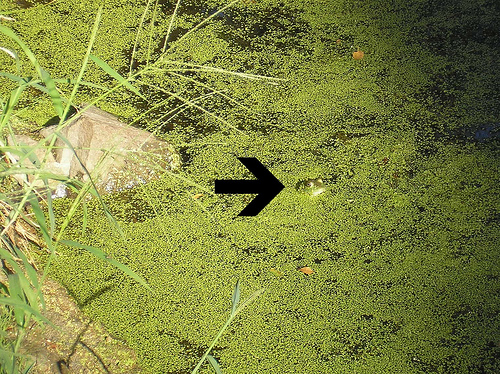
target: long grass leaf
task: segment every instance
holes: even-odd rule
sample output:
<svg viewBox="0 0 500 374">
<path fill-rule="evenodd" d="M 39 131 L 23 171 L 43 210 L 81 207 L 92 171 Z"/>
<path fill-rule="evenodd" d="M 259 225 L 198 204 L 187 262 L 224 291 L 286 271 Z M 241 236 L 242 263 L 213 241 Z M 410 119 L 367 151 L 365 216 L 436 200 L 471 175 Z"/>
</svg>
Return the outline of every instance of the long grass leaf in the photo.
<svg viewBox="0 0 500 374">
<path fill-rule="evenodd" d="M 177 46 L 183 39 L 184 39 L 192 33 L 199 29 L 213 18 L 220 14 L 225 10 L 237 3 L 241 1 L 242 0 L 235 0 L 230 3 L 209 16 L 202 21 L 197 25 L 191 29 L 185 34 L 176 41 Z M 158 61 L 162 60 L 172 47 L 169 48 L 164 50 L 162 55 Z M 164 49 L 166 45 L 166 43 L 165 42 Z M 172 21 L 173 23 L 173 17 L 172 19 L 171 23 Z M 180 3 L 180 0 L 179 1 L 178 3 Z M 176 9 L 177 11 L 177 6 Z"/>
<path fill-rule="evenodd" d="M 18 61 L 19 59 L 19 58 L 16 52 L 12 50 L 6 49 L 8 48 L 2 47 L 0 45 L 0 51 L 2 51 L 6 53 L 15 60 Z"/>
<path fill-rule="evenodd" d="M 6 105 L 5 103 L 6 110 L 3 111 L 1 116 L 0 117 L 0 130 L 3 130 L 8 123 L 8 121 L 11 115 L 12 115 L 13 109 L 17 104 L 18 101 L 21 95 L 27 87 L 27 86 L 23 84 L 18 87 L 14 90 L 11 93 L 7 100 Z"/>
<path fill-rule="evenodd" d="M 155 3 L 151 20 L 150 22 L 149 31 L 148 46 L 146 56 L 146 66 L 149 65 L 149 61 L 151 56 L 151 53 L 153 48 L 152 46 L 153 42 L 154 26 L 156 20 L 158 5 L 158 0 L 156 0 Z"/>
<path fill-rule="evenodd" d="M 15 274 L 8 274 L 9 294 L 12 300 L 18 301 L 27 305 L 24 295 L 19 279 L 19 274 L 13 273 Z M 27 317 L 25 310 L 21 308 L 15 307 L 13 311 L 16 323 L 19 326 L 25 326 L 26 317 Z"/>
<path fill-rule="evenodd" d="M 14 246 L 15 254 L 21 259 L 23 263 L 23 267 L 24 267 L 29 278 L 29 282 L 36 288 L 38 288 L 39 284 L 38 283 L 38 279 L 36 271 L 31 265 L 26 256 L 17 246 Z"/>
<path fill-rule="evenodd" d="M 222 374 L 222 371 L 218 362 L 211 354 L 207 355 L 207 360 L 211 365 L 214 369 L 217 374 Z"/>
<path fill-rule="evenodd" d="M 26 369 L 21 373 L 25 374 L 28 374 L 32 368 L 33 368 L 36 363 L 36 361 L 33 361 L 30 365 L 26 367 Z"/>
<path fill-rule="evenodd" d="M 189 63 L 182 61 L 171 60 L 167 60 L 163 62 L 167 65 L 188 66 L 194 69 L 178 69 L 178 71 L 183 71 L 187 72 L 194 71 L 201 71 L 218 73 L 223 74 L 232 75 L 243 78 L 247 79 L 256 80 L 261 80 L 275 82 L 272 84 L 276 84 L 279 82 L 284 82 L 288 80 L 283 78 L 278 78 L 267 76 L 255 74 L 245 73 L 218 68 L 210 66 L 201 65 Z"/>
<path fill-rule="evenodd" d="M 170 21 L 165 38 L 164 43 L 162 50 L 163 55 L 166 51 L 168 40 L 171 34 L 171 33 L 175 19 L 177 15 L 178 10 L 181 2 L 181 0 L 178 0 Z"/>
<path fill-rule="evenodd" d="M 8 274 L 8 276 L 15 276 L 14 284 L 8 284 L 11 289 L 10 295 L 18 293 L 20 299 L 25 300 L 25 295 L 27 298 L 30 304 L 35 310 L 39 310 L 38 305 L 37 294 L 33 290 L 33 286 L 31 282 L 27 279 L 22 268 L 17 263 L 11 255 L 11 257 L 7 256 L 5 249 L 1 248 L 0 249 L 3 258 L 13 269 L 14 274 Z M 20 288 L 15 290 L 13 288 L 16 284 Z M 23 264 L 23 268 L 27 265 Z M 29 265 L 29 262 L 26 264 Z M 9 280 L 10 283 L 10 277 Z"/>
<path fill-rule="evenodd" d="M 107 73 L 114 78 L 121 84 L 136 94 L 140 97 L 145 100 L 147 100 L 138 90 L 138 89 L 131 84 L 128 80 L 123 77 L 115 70 L 111 67 L 105 62 L 94 55 L 90 55 L 90 58 L 102 69 Z"/>
<path fill-rule="evenodd" d="M 64 114 L 64 109 L 62 103 L 62 99 L 56 87 L 55 83 L 50 76 L 44 69 L 40 68 L 40 72 L 42 81 L 44 82 L 46 87 L 47 87 L 48 93 L 52 101 L 52 104 L 56 112 L 59 117 L 64 117 L 63 112 Z"/>
<path fill-rule="evenodd" d="M 10 298 L 11 297 L 0 296 L 0 304 L 3 304 L 13 306 L 22 309 L 31 314 L 36 318 L 41 321 L 53 327 L 55 327 L 55 325 L 49 320 L 40 313 L 35 310 L 24 302 Z"/>
<path fill-rule="evenodd" d="M 232 298 L 232 304 L 231 315 L 233 315 L 235 313 L 240 300 L 240 281 L 238 280 L 235 286 Z"/>
<path fill-rule="evenodd" d="M 61 116 L 63 112 L 63 109 L 60 95 L 56 88 L 55 84 L 48 73 L 41 67 L 36 58 L 27 45 L 10 29 L 4 26 L 0 25 L 0 32 L 14 40 L 24 52 L 30 61 L 37 71 L 38 75 L 45 84 L 47 88 L 53 104 L 54 108 L 59 116 Z"/>
<path fill-rule="evenodd" d="M 42 80 L 35 79 L 27 80 L 27 78 L 19 76 L 5 72 L 0 72 L 0 77 L 4 77 L 16 82 L 26 84 L 35 88 L 43 92 L 48 94 L 48 90 L 43 86 L 39 84 Z M 102 85 L 97 84 L 81 80 L 79 83 L 80 86 L 86 86 L 106 91 L 109 91 L 109 88 Z M 52 78 L 53 81 L 58 84 L 69 84 L 73 85 L 77 82 L 75 79 L 63 78 Z M 63 103 L 69 101 L 61 96 Z"/>
<path fill-rule="evenodd" d="M 23 261 L 22 266 L 24 272 L 20 269 L 15 271 L 20 275 L 20 280 L 23 291 L 28 300 L 30 305 L 36 310 L 39 310 L 38 301 L 38 297 L 41 296 L 41 292 L 39 292 L 39 284 L 36 271 L 35 270 L 26 257 L 18 247 L 14 247 L 15 251 L 19 258 Z"/>
<path fill-rule="evenodd" d="M 190 107 L 193 107 L 215 118 L 229 127 L 242 134 L 244 134 L 244 132 L 228 122 L 222 118 L 213 113 L 199 105 L 195 104 L 194 100 L 188 100 L 177 94 L 163 89 L 159 87 L 149 84 L 143 81 L 138 80 L 138 82 L 146 86 L 156 89 L 161 92 L 163 92 L 183 102 Z"/>
<path fill-rule="evenodd" d="M 220 338 L 224 332 L 229 326 L 236 316 L 239 313 L 252 302 L 260 295 L 264 292 L 264 289 L 259 289 L 261 290 L 256 291 L 235 310 L 234 313 L 231 313 L 228 319 L 221 329 L 220 329 L 218 333 L 196 366 L 190 374 L 196 374 L 206 359 L 213 348 L 217 343 Z"/>
<path fill-rule="evenodd" d="M 54 250 L 52 239 L 49 232 L 44 214 L 35 195 L 31 193 L 28 200 L 33 210 L 34 215 L 45 242 L 51 252 L 55 251 Z"/>
<path fill-rule="evenodd" d="M 40 78 L 42 78 L 42 70 L 43 70 L 39 64 L 35 56 L 31 51 L 27 45 L 14 33 L 11 29 L 4 26 L 0 25 L 0 32 L 12 39 L 19 45 L 37 71 Z"/>
<path fill-rule="evenodd" d="M 99 25 L 103 10 L 103 5 L 101 5 L 97 12 L 89 42 L 79 73 L 75 82 L 67 104 L 61 117 L 60 125 L 64 120 L 71 107 L 71 103 L 72 103 L 75 97 L 87 66 L 91 53 L 92 48 L 94 44 L 96 38 Z"/>
<path fill-rule="evenodd" d="M 17 364 L 16 353 L 11 351 L 7 351 L 0 348 L 0 368 L 4 370 L 4 373 L 14 374 L 15 373 L 17 369 Z"/>
<path fill-rule="evenodd" d="M 52 238 L 53 237 L 55 233 L 55 218 L 53 205 L 52 192 L 49 187 L 48 180 L 44 177 L 43 180 L 47 193 L 46 192 L 46 197 L 47 209 L 49 217 L 49 234 Z"/>
<path fill-rule="evenodd" d="M 133 64 L 139 41 L 139 38 L 145 19 L 147 13 L 151 2 L 151 0 L 147 0 L 146 6 L 141 18 L 136 35 L 131 55 L 129 67 L 129 72 L 128 77 L 130 78 L 132 74 L 132 72 Z"/>
<path fill-rule="evenodd" d="M 81 244 L 74 241 L 68 240 L 62 240 L 61 243 L 77 248 L 84 249 L 86 250 L 98 258 L 107 262 L 124 272 L 127 275 L 134 279 L 139 283 L 151 291 L 151 288 L 143 278 L 137 274 L 127 266 L 111 258 L 104 252 L 94 247 Z"/>
</svg>

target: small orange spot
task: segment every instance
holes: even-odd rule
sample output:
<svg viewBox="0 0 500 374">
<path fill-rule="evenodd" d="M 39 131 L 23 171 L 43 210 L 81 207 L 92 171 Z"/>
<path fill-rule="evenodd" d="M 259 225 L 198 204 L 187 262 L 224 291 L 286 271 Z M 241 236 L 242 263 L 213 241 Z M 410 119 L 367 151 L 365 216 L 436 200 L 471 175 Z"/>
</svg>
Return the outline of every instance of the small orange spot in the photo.
<svg viewBox="0 0 500 374">
<path fill-rule="evenodd" d="M 342 44 L 342 40 L 341 39 L 337 39 L 336 42 L 337 45 L 341 45 Z"/>
<path fill-rule="evenodd" d="M 388 164 L 389 160 L 389 159 L 390 158 L 386 157 L 382 159 L 381 162 L 378 163 L 379 166 L 386 165 Z"/>
<path fill-rule="evenodd" d="M 199 193 L 194 195 L 191 197 L 195 200 L 196 200 L 202 197 L 203 196 L 205 195 L 201 193 Z"/>
<path fill-rule="evenodd" d="M 274 274 L 279 277 L 283 276 L 283 273 L 281 271 L 274 269 L 276 268 L 272 268 L 268 270 Z"/>
<path fill-rule="evenodd" d="M 313 271 L 310 267 L 304 266 L 306 267 L 302 267 L 298 268 L 299 271 L 307 275 L 313 274 L 314 273 L 314 269 Z"/>
<path fill-rule="evenodd" d="M 353 52 L 353 58 L 356 60 L 360 60 L 364 58 L 364 52 L 359 49 L 359 46 L 358 49 L 356 52 Z"/>
</svg>

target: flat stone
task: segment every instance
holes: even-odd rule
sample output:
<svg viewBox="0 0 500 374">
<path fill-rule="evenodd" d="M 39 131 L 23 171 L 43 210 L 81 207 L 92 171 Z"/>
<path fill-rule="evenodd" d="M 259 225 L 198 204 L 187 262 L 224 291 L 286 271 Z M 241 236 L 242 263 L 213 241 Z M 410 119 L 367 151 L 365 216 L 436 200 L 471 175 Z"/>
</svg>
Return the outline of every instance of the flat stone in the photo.
<svg viewBox="0 0 500 374">
<path fill-rule="evenodd" d="M 64 127 L 59 130 L 52 154 L 46 156 L 46 161 L 42 168 L 53 173 L 87 182 L 90 175 L 99 193 L 106 193 L 120 191 L 149 181 L 158 177 L 166 171 L 176 171 L 181 165 L 180 157 L 172 145 L 145 130 L 126 125 L 110 114 L 93 106 L 84 109 L 68 120 Z M 16 135 L 14 139 L 8 138 L 9 145 L 22 144 L 32 147 L 39 143 L 24 135 Z M 38 134 L 46 140 L 45 145 L 49 144 L 57 129 L 57 125 L 45 127 Z M 41 147 L 34 152 L 39 160 L 43 159 L 46 148 Z M 54 191 L 60 183 L 52 181 L 49 185 Z M 14 154 L 10 157 L 12 161 L 20 160 L 19 155 Z M 26 159 L 22 165 L 33 167 Z M 28 180 L 33 177 L 27 175 Z"/>
</svg>

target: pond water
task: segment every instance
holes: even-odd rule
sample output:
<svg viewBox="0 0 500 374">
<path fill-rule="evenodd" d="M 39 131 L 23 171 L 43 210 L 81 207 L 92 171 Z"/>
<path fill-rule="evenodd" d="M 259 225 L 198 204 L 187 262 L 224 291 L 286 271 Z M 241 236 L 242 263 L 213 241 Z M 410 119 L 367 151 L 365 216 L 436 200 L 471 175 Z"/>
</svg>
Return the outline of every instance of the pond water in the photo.
<svg viewBox="0 0 500 374">
<path fill-rule="evenodd" d="M 498 249 L 500 229 L 499 85 L 499 8 L 493 3 L 412 1 L 370 2 L 346 0 L 276 2 L 271 0 L 238 3 L 186 37 L 182 35 L 226 3 L 195 1 L 181 5 L 167 55 L 159 62 L 174 3 L 160 2 L 154 18 L 151 4 L 130 65 L 139 23 L 146 6 L 117 0 L 106 5 L 92 52 L 126 77 L 132 64 L 133 82 L 144 98 L 123 89 L 112 92 L 97 105 L 129 123 L 155 131 L 183 152 L 182 179 L 171 175 L 104 200 L 123 228 L 123 237 L 111 227 L 97 202 L 90 202 L 75 218 L 65 237 L 100 248 L 144 277 L 154 290 L 149 292 L 122 273 L 85 252 L 63 247 L 50 272 L 70 290 L 85 312 L 134 349 L 146 373 L 189 373 L 229 316 L 234 285 L 239 279 L 243 300 L 262 287 L 267 290 L 239 315 L 212 352 L 226 373 L 432 373 L 495 373 L 500 371 L 500 261 Z M 66 0 L 22 10 L 13 2 L 0 6 L 0 14 L 13 15 L 17 21 L 11 25 L 54 77 L 75 76 L 84 54 L 99 2 Z M 257 157 L 286 187 L 257 217 L 236 217 L 254 196 L 212 194 L 215 179 L 253 179 L 236 157 Z M 46 109 L 48 101 L 37 99 L 26 112 L 40 125 L 53 115 Z M 116 82 L 95 65 L 89 66 L 84 79 L 110 88 Z M 321 181 L 321 194 L 302 193 L 304 181 Z M 103 93 L 99 88 L 85 87 L 77 97 L 82 102 Z M 68 199 L 55 202 L 61 217 L 70 209 Z M 7 56 L 0 55 L 2 69 L 14 69 Z M 283 80 L 257 79 L 256 74 Z"/>
</svg>

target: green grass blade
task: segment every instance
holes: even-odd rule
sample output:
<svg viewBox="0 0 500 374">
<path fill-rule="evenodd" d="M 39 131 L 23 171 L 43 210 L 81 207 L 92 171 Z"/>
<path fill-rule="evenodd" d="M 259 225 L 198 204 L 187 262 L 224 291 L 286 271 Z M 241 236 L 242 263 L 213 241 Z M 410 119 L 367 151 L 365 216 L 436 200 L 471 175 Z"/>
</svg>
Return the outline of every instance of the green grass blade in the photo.
<svg viewBox="0 0 500 374">
<path fill-rule="evenodd" d="M 33 361 L 23 372 L 23 374 L 28 374 L 30 371 L 34 366 L 36 362 L 37 361 Z"/>
<path fill-rule="evenodd" d="M 196 366 L 190 374 L 196 374 L 201 367 L 204 362 L 213 348 L 217 343 L 220 338 L 224 332 L 229 326 L 236 316 L 239 313 L 265 291 L 264 289 L 260 289 L 255 292 L 246 300 L 232 313 L 230 315 L 228 319 L 224 325 L 220 330 Z M 236 285 L 238 286 L 239 281 Z"/>
<path fill-rule="evenodd" d="M 177 40 L 176 43 L 178 44 L 184 39 L 207 23 L 213 18 L 224 12 L 227 9 L 242 0 L 235 0 L 230 3 L 209 16 L 202 21 Z M 166 43 L 165 41 L 163 53 L 162 55 L 158 61 L 160 61 L 164 58 L 171 48 L 166 49 Z M 171 24 L 173 24 L 173 20 L 174 16 L 173 15 L 171 22 Z M 178 5 L 180 2 L 180 0 L 178 0 Z M 177 6 L 175 11 L 176 12 L 177 10 Z M 171 25 L 170 27 L 169 25 L 169 31 L 170 29 Z"/>
<path fill-rule="evenodd" d="M 100 195 L 94 182 L 91 176 L 86 167 L 80 159 L 78 155 L 72 145 L 67 138 L 63 136 L 60 132 L 56 131 L 54 134 L 62 140 L 68 147 L 73 153 L 75 157 L 80 164 L 87 176 L 88 176 L 89 180 L 84 187 L 79 193 L 76 199 L 75 199 L 67 216 L 61 227 L 57 240 L 60 238 L 63 232 L 68 224 L 70 219 L 75 212 L 76 208 L 82 200 L 85 194 L 89 189 L 89 187 L 93 187 L 89 190 L 97 197 L 101 205 L 108 220 L 121 236 L 123 237 L 124 235 L 123 231 L 120 226 L 116 220 L 110 212 L 105 203 Z"/>
<path fill-rule="evenodd" d="M 72 103 L 77 92 L 79 86 L 82 79 L 90 57 L 92 48 L 96 38 L 99 25 L 103 10 L 103 5 L 101 5 L 98 10 L 94 23 L 91 36 L 89 42 L 86 53 L 84 57 L 80 71 L 73 88 L 68 102 L 61 117 L 60 124 L 64 121 L 64 119 L 69 111 L 71 107 L 71 103 Z"/>
<path fill-rule="evenodd" d="M 6 105 L 5 103 L 6 110 L 2 112 L 2 114 L 0 117 L 0 130 L 3 130 L 8 123 L 8 121 L 11 115 L 12 115 L 13 109 L 17 104 L 18 101 L 21 95 L 27 87 L 26 85 L 20 85 L 20 86 L 15 89 L 15 90 L 11 92 L 11 94 L 7 100 Z"/>
<path fill-rule="evenodd" d="M 4 77 L 21 84 L 27 84 L 43 92 L 48 94 L 48 90 L 43 86 L 39 84 L 41 81 L 37 79 L 26 80 L 28 78 L 19 76 L 5 72 L 0 72 L 0 77 Z M 85 86 L 99 89 L 105 91 L 109 91 L 109 88 L 101 85 L 81 80 L 79 83 L 80 86 Z M 56 79 L 52 78 L 53 81 L 58 84 L 66 84 L 75 85 L 78 81 L 74 79 L 64 78 Z M 61 96 L 62 102 L 67 102 L 68 100 Z"/>
<path fill-rule="evenodd" d="M 35 310 L 30 306 L 23 302 L 18 301 L 11 298 L 10 297 L 0 296 L 0 304 L 3 304 L 13 306 L 22 309 L 31 314 L 36 318 L 41 321 L 45 323 L 54 327 L 55 327 L 52 322 L 45 317 L 40 313 Z"/>
<path fill-rule="evenodd" d="M 55 232 L 55 218 L 52 200 L 52 192 L 49 187 L 47 178 L 43 178 L 43 181 L 47 192 L 46 195 L 47 208 L 49 216 L 49 229 L 50 229 L 49 233 L 51 237 L 53 237 Z"/>
<path fill-rule="evenodd" d="M 16 364 L 16 356 L 15 352 L 9 351 L 4 350 L 0 348 L 0 369 L 4 370 L 0 372 L 1 374 L 5 373 L 14 374 L 17 369 Z"/>
<path fill-rule="evenodd" d="M 207 360 L 211 365 L 214 369 L 217 374 L 222 374 L 222 371 L 218 362 L 211 354 L 207 355 Z"/>
<path fill-rule="evenodd" d="M 146 66 L 150 65 L 149 64 L 149 61 L 151 57 L 151 53 L 153 49 L 152 43 L 153 44 L 154 25 L 156 21 L 158 5 L 158 0 L 156 0 L 154 5 L 152 17 L 150 22 L 149 31 L 148 46 L 146 56 Z"/>
<path fill-rule="evenodd" d="M 151 291 L 151 288 L 143 278 L 135 273 L 135 272 L 125 265 L 111 258 L 105 253 L 97 248 L 85 245 L 69 240 L 62 240 L 61 243 L 77 248 L 84 249 L 86 250 L 98 258 L 107 262 L 124 272 L 127 275 L 134 279 L 139 283 Z"/>
<path fill-rule="evenodd" d="M 62 103 L 62 99 L 56 87 L 55 83 L 50 76 L 44 69 L 40 68 L 40 72 L 42 81 L 44 82 L 46 87 L 47 87 L 48 93 L 52 101 L 53 106 L 58 116 L 64 118 L 64 109 Z"/>
<path fill-rule="evenodd" d="M 27 293 L 25 288 L 25 293 L 30 301 L 30 305 L 34 305 L 36 310 L 38 310 L 38 298 L 39 298 L 43 309 L 45 308 L 45 304 L 42 292 L 40 290 L 40 286 L 37 273 L 25 255 L 18 247 L 14 247 L 15 252 L 18 257 L 23 261 L 23 266 L 28 276 L 27 281 L 29 288 Z M 34 292 L 30 286 L 32 285 L 37 292 Z"/>
<path fill-rule="evenodd" d="M 121 84 L 136 94 L 140 97 L 145 100 L 147 100 L 138 90 L 138 89 L 131 84 L 128 80 L 123 77 L 115 70 L 111 67 L 105 62 L 94 55 L 90 55 L 90 58 L 102 69 L 107 73 L 114 78 Z"/>
<path fill-rule="evenodd" d="M 41 82 L 40 80 L 28 79 L 25 77 L 23 77 L 5 72 L 0 72 L 0 77 L 4 77 L 16 82 L 26 84 L 26 83 L 35 81 L 37 82 Z"/>
<path fill-rule="evenodd" d="M 33 291 L 33 283 L 28 280 L 25 275 L 22 268 L 17 263 L 11 255 L 4 249 L 0 247 L 0 255 L 4 261 L 8 262 L 13 269 L 14 273 L 12 276 L 16 276 L 15 283 L 9 285 L 10 290 L 9 294 L 13 297 L 12 293 L 19 295 L 19 298 L 24 301 L 27 297 L 28 304 L 32 306 L 35 310 L 39 311 L 38 302 L 38 292 Z M 27 260 L 22 266 L 28 272 L 27 268 L 30 267 L 34 272 L 34 270 Z M 20 289 L 14 289 L 17 285 Z M 10 273 L 8 276 L 11 277 Z M 36 272 L 35 275 L 36 278 Z"/>
<path fill-rule="evenodd" d="M 234 289 L 233 295 L 232 298 L 232 304 L 231 315 L 234 315 L 235 313 L 240 300 L 240 284 L 239 280 L 238 280 Z"/>
<path fill-rule="evenodd" d="M 43 237 L 45 242 L 52 253 L 53 253 L 55 249 L 53 245 L 52 238 L 47 227 L 46 220 L 43 212 L 39 204 L 37 197 L 31 192 L 29 198 L 28 196 L 28 201 L 32 208 L 35 215 L 35 218 L 38 224 Z"/>
<path fill-rule="evenodd" d="M 151 1 L 152 0 L 148 0 L 144 11 L 140 20 L 134 43 L 130 60 L 128 77 L 130 78 L 132 74 L 133 63 L 139 42 L 140 33 L 144 23 L 147 12 L 148 12 Z"/>
<path fill-rule="evenodd" d="M 20 60 L 18 55 L 16 51 L 15 50 L 11 50 L 0 46 L 0 50 L 6 53 L 15 60 L 16 64 L 16 71 L 19 72 L 20 70 Z"/>
<path fill-rule="evenodd" d="M 164 44 L 162 50 L 163 55 L 166 51 L 168 40 L 171 34 L 171 33 L 175 19 L 177 15 L 178 10 L 181 2 L 181 0 L 178 0 L 170 21 L 166 36 L 165 37 Z"/>
<path fill-rule="evenodd" d="M 38 75 L 45 84 L 47 88 L 53 104 L 54 108 L 59 116 L 62 116 L 63 112 L 61 97 L 59 93 L 56 88 L 55 84 L 48 73 L 41 67 L 36 58 L 27 45 L 10 29 L 4 26 L 0 25 L 0 32 L 12 39 L 16 42 L 26 55 L 30 61 L 37 71 Z"/>
<path fill-rule="evenodd" d="M 10 298 L 26 305 L 28 305 L 24 296 L 24 293 L 20 283 L 20 278 L 19 274 L 13 273 L 15 274 L 8 274 L 9 292 Z M 15 307 L 13 311 L 16 323 L 19 326 L 24 326 L 26 319 L 26 315 L 25 310 L 21 308 Z"/>
</svg>

